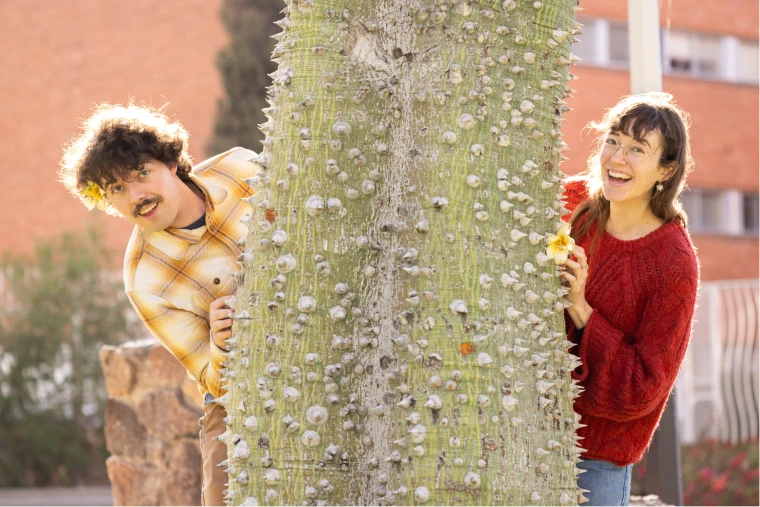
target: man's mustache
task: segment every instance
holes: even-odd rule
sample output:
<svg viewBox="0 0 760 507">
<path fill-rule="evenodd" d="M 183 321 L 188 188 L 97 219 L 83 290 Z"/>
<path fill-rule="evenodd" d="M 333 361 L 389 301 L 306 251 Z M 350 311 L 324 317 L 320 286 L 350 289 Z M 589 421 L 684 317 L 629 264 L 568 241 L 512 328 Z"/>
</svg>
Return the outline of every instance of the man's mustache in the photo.
<svg viewBox="0 0 760 507">
<path fill-rule="evenodd" d="M 136 206 L 133 212 L 134 217 L 139 216 L 141 210 L 148 206 L 152 205 L 154 203 L 158 204 L 164 200 L 158 196 L 156 197 L 147 199 L 142 202 Z"/>
</svg>

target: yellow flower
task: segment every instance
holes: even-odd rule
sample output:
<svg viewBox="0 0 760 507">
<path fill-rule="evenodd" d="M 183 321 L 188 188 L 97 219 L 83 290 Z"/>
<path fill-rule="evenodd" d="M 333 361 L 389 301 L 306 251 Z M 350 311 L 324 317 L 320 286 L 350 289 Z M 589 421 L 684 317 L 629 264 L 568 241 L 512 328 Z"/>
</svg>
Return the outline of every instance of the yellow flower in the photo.
<svg viewBox="0 0 760 507">
<path fill-rule="evenodd" d="M 96 207 L 101 210 L 105 211 L 107 207 L 107 201 L 104 190 L 98 185 L 92 181 L 88 181 L 86 186 L 79 190 L 79 194 L 87 208 L 91 210 Z"/>
<path fill-rule="evenodd" d="M 549 234 L 547 239 L 548 245 L 546 249 L 546 254 L 554 259 L 556 264 L 561 265 L 567 261 L 569 254 L 572 251 L 575 244 L 573 239 L 570 235 L 570 224 L 563 224 L 560 228 L 556 235 L 552 234 Z"/>
</svg>

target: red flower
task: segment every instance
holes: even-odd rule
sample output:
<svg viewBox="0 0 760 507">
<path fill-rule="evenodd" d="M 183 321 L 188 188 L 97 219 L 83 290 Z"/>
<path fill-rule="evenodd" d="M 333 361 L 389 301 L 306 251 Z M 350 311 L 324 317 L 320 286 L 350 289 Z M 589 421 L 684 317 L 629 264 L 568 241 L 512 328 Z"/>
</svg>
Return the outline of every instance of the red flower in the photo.
<svg viewBox="0 0 760 507">
<path fill-rule="evenodd" d="M 748 471 L 743 474 L 743 479 L 746 481 L 757 481 L 760 477 L 760 468 L 756 468 L 753 470 Z"/>
<path fill-rule="evenodd" d="M 697 460 L 702 460 L 704 457 L 705 453 L 703 449 L 695 446 L 690 449 L 689 452 L 692 458 L 696 459 Z"/>
<path fill-rule="evenodd" d="M 714 474 L 712 469 L 710 468 L 702 468 L 700 471 L 698 476 L 700 480 L 707 481 L 711 480 Z"/>
<path fill-rule="evenodd" d="M 718 492 L 722 492 L 725 488 L 727 484 L 728 480 L 728 473 L 724 472 L 716 479 L 712 486 L 713 491 Z"/>
<path fill-rule="evenodd" d="M 739 468 L 747 457 L 747 452 L 743 452 L 733 458 L 730 465 L 732 470 L 735 470 Z"/>
</svg>

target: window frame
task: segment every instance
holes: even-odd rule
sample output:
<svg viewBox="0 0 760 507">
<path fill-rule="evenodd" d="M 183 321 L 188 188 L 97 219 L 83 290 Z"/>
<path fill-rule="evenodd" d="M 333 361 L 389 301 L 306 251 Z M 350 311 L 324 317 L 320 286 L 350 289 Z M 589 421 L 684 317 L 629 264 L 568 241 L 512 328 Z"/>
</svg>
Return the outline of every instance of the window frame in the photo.
<svg viewBox="0 0 760 507">
<path fill-rule="evenodd" d="M 742 228 L 745 235 L 756 236 L 754 237 L 760 236 L 760 194 L 754 193 L 744 192 L 742 196 Z M 754 209 L 750 214 L 754 219 L 754 223 L 748 223 L 747 202 L 749 199 L 754 200 L 754 205 L 750 204 Z"/>
<path fill-rule="evenodd" d="M 760 58 L 760 40 L 753 41 L 750 39 L 736 37 L 736 48 L 735 61 L 737 70 L 736 77 L 736 82 L 740 84 L 756 85 L 760 84 L 760 65 L 758 65 L 758 74 L 751 78 L 739 75 L 739 71 L 742 67 L 741 53 L 742 43 L 747 43 L 751 44 L 754 42 L 754 46 L 757 50 L 758 54 L 758 58 Z"/>
</svg>

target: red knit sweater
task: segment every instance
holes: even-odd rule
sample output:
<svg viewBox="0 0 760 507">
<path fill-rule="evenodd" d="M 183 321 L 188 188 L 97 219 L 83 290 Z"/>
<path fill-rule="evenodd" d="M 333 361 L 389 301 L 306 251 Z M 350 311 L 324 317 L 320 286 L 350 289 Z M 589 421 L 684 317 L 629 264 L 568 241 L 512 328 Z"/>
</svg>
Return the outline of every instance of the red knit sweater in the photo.
<svg viewBox="0 0 760 507">
<path fill-rule="evenodd" d="M 582 416 L 581 423 L 588 425 L 577 432 L 583 438 L 580 445 L 588 450 L 581 458 L 603 460 L 622 466 L 640 461 L 650 443 L 676 379 L 689 342 L 699 280 L 699 270 L 694 248 L 687 233 L 680 224 L 671 221 L 644 237 L 630 241 L 618 240 L 605 232 L 597 250 L 589 256 L 589 268 L 585 296 L 593 311 L 579 339 L 571 317 L 565 315 L 569 339 L 581 344 L 571 350 L 581 358 L 583 364 L 572 375 L 586 390 L 575 402 L 575 410 Z M 583 182 L 567 184 L 567 207 L 572 211 L 587 196 Z M 577 242 L 588 254 L 595 227 L 588 235 Z"/>
</svg>

